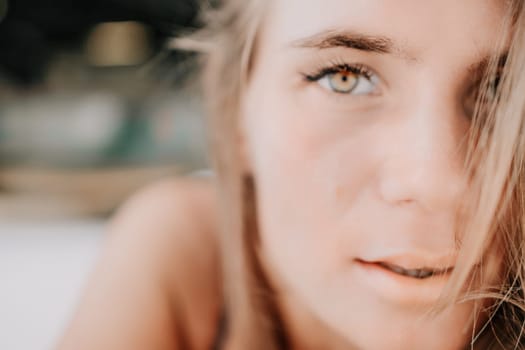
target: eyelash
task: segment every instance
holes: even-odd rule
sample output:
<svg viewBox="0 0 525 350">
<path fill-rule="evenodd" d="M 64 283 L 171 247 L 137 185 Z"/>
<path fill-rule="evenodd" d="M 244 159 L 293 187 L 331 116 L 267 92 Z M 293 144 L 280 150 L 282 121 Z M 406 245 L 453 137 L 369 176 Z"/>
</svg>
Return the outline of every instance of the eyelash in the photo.
<svg viewBox="0 0 525 350">
<path fill-rule="evenodd" d="M 327 76 L 327 75 L 340 73 L 346 71 L 358 75 L 365 77 L 367 80 L 371 80 L 374 74 L 370 69 L 363 65 L 359 64 L 352 64 L 354 65 L 343 63 L 333 62 L 328 66 L 322 67 L 318 69 L 314 72 L 310 74 L 304 74 L 305 80 L 309 82 L 316 82 Z"/>
</svg>

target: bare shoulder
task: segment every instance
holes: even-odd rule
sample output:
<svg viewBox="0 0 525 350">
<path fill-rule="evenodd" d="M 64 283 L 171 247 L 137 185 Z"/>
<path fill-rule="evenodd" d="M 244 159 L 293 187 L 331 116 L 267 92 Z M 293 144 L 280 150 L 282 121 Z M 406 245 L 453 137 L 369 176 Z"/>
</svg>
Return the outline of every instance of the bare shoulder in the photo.
<svg viewBox="0 0 525 350">
<path fill-rule="evenodd" d="M 147 246 L 161 254 L 155 256 L 154 259 L 166 259 L 164 266 L 168 275 L 178 274 L 199 267 L 204 268 L 216 258 L 217 248 L 216 196 L 213 182 L 207 179 L 178 178 L 166 180 L 153 184 L 139 192 L 129 199 L 116 215 L 110 227 L 110 234 L 116 236 L 124 235 L 126 240 L 136 241 L 140 243 L 141 247 Z M 192 261 L 196 264 L 187 264 Z M 172 264 L 180 262 L 185 264 Z"/>
<path fill-rule="evenodd" d="M 177 321 L 182 324 L 183 331 L 191 333 L 190 337 L 199 342 L 210 337 L 210 332 L 214 332 L 215 328 L 209 329 L 205 325 L 210 324 L 214 327 L 220 303 L 220 273 L 218 253 L 216 209 L 216 193 L 214 184 L 210 179 L 181 178 L 166 180 L 152 185 L 132 197 L 117 216 L 113 224 L 112 232 L 117 235 L 138 235 L 134 240 L 131 236 L 130 241 L 136 241 L 139 250 L 149 245 L 150 258 L 157 260 L 158 272 L 162 274 L 161 280 L 167 283 L 167 287 Z"/>
<path fill-rule="evenodd" d="M 148 187 L 135 195 L 121 208 L 110 225 L 106 247 L 99 264 L 90 282 L 79 310 L 64 340 L 62 348 L 84 348 L 112 349 L 116 348 L 137 349 L 151 348 L 160 349 L 180 349 L 182 345 L 197 349 L 209 348 L 213 338 L 221 302 L 220 271 L 218 253 L 215 186 L 209 179 L 175 179 L 166 180 Z"/>
</svg>

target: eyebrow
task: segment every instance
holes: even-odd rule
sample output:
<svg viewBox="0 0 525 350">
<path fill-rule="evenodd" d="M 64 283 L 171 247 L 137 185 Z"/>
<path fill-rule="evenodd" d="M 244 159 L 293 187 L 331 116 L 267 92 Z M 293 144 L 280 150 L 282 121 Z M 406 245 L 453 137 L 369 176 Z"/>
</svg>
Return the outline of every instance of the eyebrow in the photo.
<svg viewBox="0 0 525 350">
<path fill-rule="evenodd" d="M 404 48 L 389 37 L 378 35 L 370 35 L 352 31 L 327 30 L 308 37 L 293 41 L 291 46 L 297 48 L 327 49 L 340 47 L 358 50 L 367 52 L 383 54 L 394 54 L 409 60 L 415 60 Z"/>
<path fill-rule="evenodd" d="M 345 48 L 380 54 L 392 54 L 408 61 L 419 61 L 416 57 L 408 53 L 408 50 L 390 37 L 379 35 L 371 35 L 349 30 L 326 30 L 308 37 L 293 41 L 291 46 L 297 48 L 323 49 L 338 48 Z M 480 74 L 488 68 L 494 56 L 487 55 L 467 69 L 472 73 Z M 498 68 L 504 66 L 507 60 L 508 51 L 496 57 L 496 65 Z"/>
</svg>

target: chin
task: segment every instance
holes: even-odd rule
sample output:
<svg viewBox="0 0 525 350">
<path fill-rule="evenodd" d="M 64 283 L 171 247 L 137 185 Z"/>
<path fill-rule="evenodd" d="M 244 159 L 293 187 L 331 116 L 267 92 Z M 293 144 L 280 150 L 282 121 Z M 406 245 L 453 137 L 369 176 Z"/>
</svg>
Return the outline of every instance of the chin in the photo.
<svg viewBox="0 0 525 350">
<path fill-rule="evenodd" d="M 446 324 L 446 319 L 438 316 L 433 319 L 413 317 L 400 321 L 398 316 L 389 317 L 386 313 L 382 317 L 379 312 L 374 319 L 365 315 L 360 319 L 355 319 L 349 322 L 344 329 L 339 327 L 341 333 L 348 343 L 350 348 L 362 350 L 418 350 L 422 349 L 429 350 L 459 350 L 464 349 L 469 342 L 471 331 L 462 325 L 457 325 L 451 320 L 450 324 Z"/>
<path fill-rule="evenodd" d="M 474 305 L 466 303 L 452 306 L 439 314 L 432 314 L 432 306 L 422 307 L 416 304 L 410 306 L 404 303 L 395 303 L 391 301 L 382 299 L 369 291 L 355 288 L 349 293 L 334 293 L 311 309 L 324 324 L 342 339 L 349 349 L 370 350 L 462 350 L 469 343 L 472 336 L 471 317 Z"/>
</svg>

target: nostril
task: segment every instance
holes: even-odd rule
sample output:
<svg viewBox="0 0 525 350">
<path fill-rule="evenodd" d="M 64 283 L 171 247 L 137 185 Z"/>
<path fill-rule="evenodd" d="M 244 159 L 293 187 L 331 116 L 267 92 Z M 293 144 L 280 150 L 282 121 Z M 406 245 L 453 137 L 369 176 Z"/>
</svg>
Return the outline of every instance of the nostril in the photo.
<svg viewBox="0 0 525 350">
<path fill-rule="evenodd" d="M 402 181 L 393 176 L 384 177 L 380 182 L 378 186 L 381 199 L 388 204 L 396 206 L 413 204 L 416 202 L 416 198 L 415 192 L 413 188 L 415 186 L 409 186 L 406 178 Z"/>
<path fill-rule="evenodd" d="M 460 200 L 465 187 L 457 176 L 445 173 L 437 170 L 432 173 L 432 169 L 419 170 L 415 169 L 411 172 L 409 166 L 403 171 L 386 170 L 378 180 L 377 189 L 380 200 L 392 207 L 410 207 L 419 208 L 427 212 L 455 210 Z"/>
</svg>

